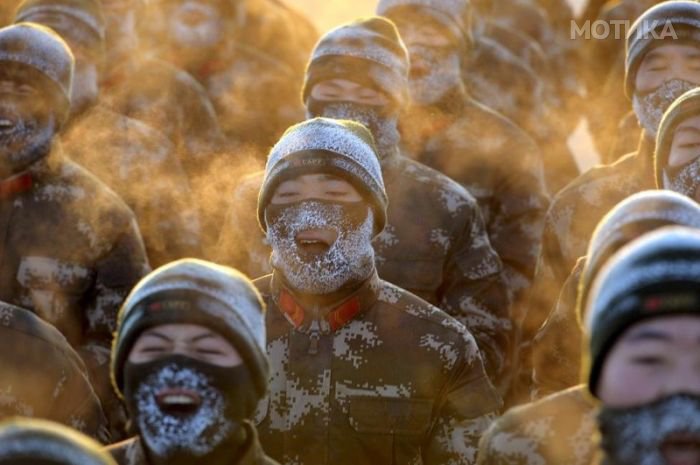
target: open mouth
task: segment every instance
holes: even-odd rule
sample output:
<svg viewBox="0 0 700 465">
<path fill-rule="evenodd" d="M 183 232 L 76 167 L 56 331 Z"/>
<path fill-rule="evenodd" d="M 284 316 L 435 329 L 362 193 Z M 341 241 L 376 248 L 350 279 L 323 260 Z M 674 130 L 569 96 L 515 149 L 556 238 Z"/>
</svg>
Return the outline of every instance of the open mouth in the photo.
<svg viewBox="0 0 700 465">
<path fill-rule="evenodd" d="M 303 252 L 310 255 L 321 254 L 325 253 L 329 250 L 335 239 L 332 233 L 325 231 L 309 230 L 307 231 L 302 231 L 296 235 L 295 240 L 298 249 Z"/>
<path fill-rule="evenodd" d="M 661 445 L 661 452 L 665 460 L 667 465 L 700 465 L 700 435 L 694 434 L 675 434 L 668 437 Z"/>
<path fill-rule="evenodd" d="M 11 133 L 16 129 L 17 123 L 15 119 L 4 116 L 0 117 L 0 133 L 6 134 Z"/>
<path fill-rule="evenodd" d="M 194 414 L 199 408 L 202 402 L 201 398 L 197 392 L 191 390 L 179 388 L 169 388 L 161 391 L 156 394 L 156 399 L 159 409 L 170 416 L 186 416 Z"/>
</svg>

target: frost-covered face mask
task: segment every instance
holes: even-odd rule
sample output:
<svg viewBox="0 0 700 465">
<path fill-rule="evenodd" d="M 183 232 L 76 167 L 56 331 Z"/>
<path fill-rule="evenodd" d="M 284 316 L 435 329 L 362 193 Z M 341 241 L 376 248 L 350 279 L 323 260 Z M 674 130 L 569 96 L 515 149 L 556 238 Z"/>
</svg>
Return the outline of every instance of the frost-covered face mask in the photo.
<svg viewBox="0 0 700 465">
<path fill-rule="evenodd" d="M 374 251 L 371 243 L 374 226 L 374 215 L 365 202 L 337 203 L 318 200 L 309 200 L 286 205 L 269 205 L 266 210 L 266 220 L 268 227 L 267 238 L 272 248 L 271 264 L 275 269 L 279 270 L 292 288 L 298 292 L 315 295 L 322 295 L 334 292 L 351 283 L 359 282 L 367 278 L 374 269 Z M 338 236 L 335 241 L 320 248 L 308 246 L 297 240 L 298 233 L 313 229 L 330 229 Z"/>
<path fill-rule="evenodd" d="M 307 117 L 322 117 L 351 120 L 362 124 L 368 128 L 372 134 L 378 151 L 382 159 L 396 152 L 400 139 L 400 134 L 398 128 L 398 115 L 386 110 L 382 107 L 351 102 L 328 102 L 309 98 L 308 103 Z"/>
<path fill-rule="evenodd" d="M 409 86 L 412 99 L 419 104 L 428 105 L 437 103 L 451 91 L 462 85 L 462 80 L 459 53 L 451 47 L 431 47 L 417 44 L 408 46 L 409 53 L 412 61 L 418 59 L 421 64 L 420 69 L 412 68 L 409 82 Z"/>
<path fill-rule="evenodd" d="M 657 132 L 664 113 L 676 99 L 688 91 L 697 87 L 698 85 L 681 79 L 673 79 L 663 83 L 663 84 L 651 92 L 644 94 L 634 94 L 632 102 L 634 111 L 640 124 L 650 138 L 656 139 Z"/>
<path fill-rule="evenodd" d="M 32 164 L 49 154 L 56 128 L 55 119 L 52 114 L 28 109 L 26 103 L 8 98 L 1 98 L 0 103 L 0 176 L 5 177 L 18 173 L 29 168 Z"/>
<path fill-rule="evenodd" d="M 204 3 L 196 1 L 186 1 L 177 7 L 174 11 L 168 23 L 169 32 L 174 42 L 179 45 L 189 48 L 199 48 L 210 49 L 217 45 L 221 40 L 223 33 L 223 27 L 218 11 L 214 6 Z"/>
<path fill-rule="evenodd" d="M 598 418 L 598 422 L 601 434 L 601 446 L 605 453 L 604 465 L 665 465 L 669 463 L 668 457 L 673 456 L 676 464 L 679 458 L 685 457 L 688 463 L 696 463 L 700 455 L 700 397 L 695 395 L 677 394 L 640 407 L 623 409 L 602 408 Z"/>
<path fill-rule="evenodd" d="M 700 187 L 700 157 L 686 164 L 678 167 L 666 167 L 663 171 L 663 178 L 664 188 L 683 194 L 696 201 L 700 201 L 700 193 L 698 187 Z"/>
<path fill-rule="evenodd" d="M 124 395 L 129 414 L 148 454 L 154 464 L 180 464 L 205 463 L 213 465 L 229 464 L 239 445 L 245 441 L 244 431 L 241 427 L 243 420 L 251 417 L 258 400 L 249 371 L 245 365 L 230 367 L 221 367 L 198 361 L 182 355 L 173 355 L 152 362 L 136 364 L 129 362 L 124 366 L 125 384 Z"/>
</svg>

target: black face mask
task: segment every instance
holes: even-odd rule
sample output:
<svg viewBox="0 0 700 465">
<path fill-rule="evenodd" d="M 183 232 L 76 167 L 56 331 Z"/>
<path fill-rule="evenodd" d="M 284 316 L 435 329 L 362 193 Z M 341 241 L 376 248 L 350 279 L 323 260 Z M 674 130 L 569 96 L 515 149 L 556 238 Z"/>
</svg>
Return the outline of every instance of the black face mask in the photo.
<svg viewBox="0 0 700 465">
<path fill-rule="evenodd" d="M 128 412 L 134 427 L 140 435 L 143 446 L 153 465 L 165 464 L 169 465 L 203 463 L 210 465 L 229 464 L 240 450 L 246 439 L 243 421 L 252 417 L 258 401 L 253 381 L 246 366 L 222 367 L 198 361 L 182 355 L 173 355 L 151 362 L 139 364 L 127 362 L 124 371 L 124 395 Z"/>
<path fill-rule="evenodd" d="M 664 187 L 687 196 L 697 201 L 696 193 L 700 184 L 700 157 L 699 157 L 681 166 L 669 167 L 664 168 Z"/>
<path fill-rule="evenodd" d="M 697 442 L 700 437 L 700 397 L 696 395 L 679 394 L 664 398 L 656 402 L 639 407 L 618 409 L 602 408 L 597 419 L 601 435 L 601 446 L 605 454 L 605 465 L 662 465 L 668 463 L 664 453 L 670 448 L 682 452 L 689 447 L 700 448 Z M 689 443 L 689 438 L 694 438 L 695 444 Z"/>
<path fill-rule="evenodd" d="M 310 97 L 307 102 L 307 114 L 312 117 L 323 117 L 350 120 L 360 123 L 367 127 L 372 134 L 381 158 L 385 158 L 396 152 L 400 139 L 400 134 L 398 128 L 398 114 L 392 106 L 379 106 L 340 101 L 320 101 Z"/>
</svg>

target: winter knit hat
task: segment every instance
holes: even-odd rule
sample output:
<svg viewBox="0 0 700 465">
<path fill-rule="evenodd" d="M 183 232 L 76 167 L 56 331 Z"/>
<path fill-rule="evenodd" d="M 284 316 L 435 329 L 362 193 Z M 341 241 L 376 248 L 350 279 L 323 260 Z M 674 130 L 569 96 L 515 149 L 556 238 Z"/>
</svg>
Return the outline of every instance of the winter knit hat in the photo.
<svg viewBox="0 0 700 465">
<path fill-rule="evenodd" d="M 457 38 L 463 41 L 463 47 L 469 48 L 473 42 L 472 31 L 472 5 L 470 0 L 380 0 L 376 9 L 376 14 L 387 17 L 391 19 L 393 15 L 392 10 L 402 7 L 415 8 L 420 9 L 420 11 L 426 13 L 450 29 L 456 29 L 462 36 Z"/>
<path fill-rule="evenodd" d="M 13 465 L 17 463 L 31 463 L 39 465 L 47 464 L 56 465 L 116 465 L 114 459 L 95 441 L 73 429 L 46 420 L 22 418 L 16 418 L 5 421 L 0 424 L 0 465 Z"/>
<path fill-rule="evenodd" d="M 624 331 L 633 325 L 644 320 L 661 316 L 685 314 L 700 315 L 700 230 L 678 226 L 669 226 L 650 233 L 634 241 L 623 248 L 609 260 L 593 283 L 586 305 L 586 327 L 589 339 L 588 384 L 590 392 L 595 396 L 600 375 L 607 354 Z"/>
<path fill-rule="evenodd" d="M 689 118 L 700 115 L 700 88 L 696 88 L 687 92 L 681 96 L 667 109 L 661 121 L 657 135 L 655 152 L 654 157 L 654 168 L 657 188 L 664 188 L 663 174 L 664 170 L 667 166 L 675 131 L 679 125 Z"/>
<path fill-rule="evenodd" d="M 353 121 L 318 117 L 290 127 L 271 151 L 268 158 L 258 201 L 258 219 L 261 227 L 266 233 L 265 211 L 278 185 L 282 182 L 304 174 L 326 173 L 336 175 L 350 182 L 371 204 L 375 213 L 375 232 L 379 233 L 385 227 L 386 219 L 387 199 L 378 155 L 372 135 L 366 127 Z"/>
<path fill-rule="evenodd" d="M 664 226 L 683 226 L 700 229 L 700 205 L 685 196 L 669 190 L 650 190 L 637 193 L 619 203 L 600 221 L 591 238 L 586 256 L 586 262 L 582 273 L 579 287 L 577 311 L 580 321 L 584 320 L 583 306 L 593 281 L 600 270 L 615 252 L 627 244 L 642 235 Z"/>
<path fill-rule="evenodd" d="M 675 0 L 661 3 L 652 7 L 642 14 L 633 24 L 628 32 L 626 44 L 625 81 L 625 95 L 631 99 L 634 93 L 636 76 L 638 69 L 646 54 L 654 48 L 670 40 L 679 44 L 691 44 L 700 48 L 700 2 L 686 0 Z"/>
<path fill-rule="evenodd" d="M 51 96 L 55 98 L 57 106 L 56 111 L 59 124 L 65 121 L 70 108 L 70 94 L 73 76 L 74 64 L 74 58 L 68 46 L 55 32 L 48 28 L 37 24 L 29 23 L 20 23 L 0 29 L 0 63 L 16 63 L 32 69 L 36 71 L 46 78 Z"/>
<path fill-rule="evenodd" d="M 238 351 L 250 371 L 258 392 L 262 398 L 266 392 L 269 368 L 266 353 L 266 341 L 263 302 L 252 282 L 242 274 L 234 269 L 195 259 L 182 259 L 160 267 L 142 279 L 132 291 L 122 306 L 119 313 L 117 330 L 113 346 L 111 368 L 114 386 L 121 396 L 123 391 L 123 371 L 125 363 L 137 338 L 145 329 L 164 324 L 198 324 L 209 328 L 229 341 Z"/>
<path fill-rule="evenodd" d="M 305 105 L 315 84 L 327 80 L 339 78 L 351 80 L 378 89 L 391 97 L 398 107 L 407 99 L 408 91 L 409 55 L 396 27 L 390 20 L 378 17 L 370 17 L 345 24 L 332 30 L 321 37 L 314 49 L 307 67 L 305 80 L 302 91 L 302 100 Z"/>
<path fill-rule="evenodd" d="M 15 22 L 28 21 L 32 21 L 33 16 L 41 14 L 55 14 L 70 17 L 86 27 L 95 37 L 96 41 L 103 42 L 105 39 L 105 21 L 101 5 L 99 0 L 24 0 L 18 7 L 16 11 L 15 18 Z M 62 33 L 64 31 L 56 31 Z"/>
</svg>

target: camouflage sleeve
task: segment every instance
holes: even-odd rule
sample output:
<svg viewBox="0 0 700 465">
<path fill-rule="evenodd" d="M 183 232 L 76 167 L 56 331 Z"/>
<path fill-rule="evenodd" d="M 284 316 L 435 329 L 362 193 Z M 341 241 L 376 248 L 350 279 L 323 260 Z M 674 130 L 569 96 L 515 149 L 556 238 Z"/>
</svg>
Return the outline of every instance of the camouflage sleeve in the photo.
<svg viewBox="0 0 700 465">
<path fill-rule="evenodd" d="M 509 365 L 512 340 L 512 327 L 509 309 L 510 305 L 502 273 L 502 267 L 498 256 L 491 246 L 486 233 L 481 214 L 476 205 L 464 229 L 460 232 L 449 258 L 442 288 L 440 307 L 463 324 L 472 334 L 476 340 L 482 353 L 487 374 L 500 391 L 504 373 Z"/>
<path fill-rule="evenodd" d="M 129 218 L 122 232 L 116 238 L 111 249 L 100 258 L 95 266 L 96 278 L 88 300 L 85 304 L 85 328 L 83 342 L 78 351 L 83 359 L 96 392 L 100 398 L 108 415 L 111 409 L 118 409 L 119 403 L 112 390 L 109 374 L 109 366 L 112 335 L 116 328 L 117 314 L 120 306 L 130 290 L 150 269 L 139 230 L 133 218 Z"/>
<path fill-rule="evenodd" d="M 549 202 L 544 180 L 544 173 L 539 149 L 532 139 L 522 137 L 514 137 L 504 149 L 511 153 L 517 153 L 520 167 L 500 166 L 503 180 L 499 182 L 498 203 L 489 222 L 488 231 L 492 246 L 498 253 L 504 265 L 504 271 L 508 287 L 514 299 L 520 296 L 532 283 L 536 262 L 539 251 L 544 218 Z"/>
<path fill-rule="evenodd" d="M 427 465 L 442 464 L 475 464 L 479 438 L 494 419 L 494 413 L 501 407 L 501 401 L 485 373 L 479 351 L 473 338 L 467 331 L 463 330 L 463 354 L 453 368 L 452 376 L 444 390 L 444 396 L 438 410 L 437 419 L 433 426 L 428 444 L 424 449 L 423 463 Z"/>
<path fill-rule="evenodd" d="M 517 431 L 512 431 L 512 426 L 510 420 L 507 415 L 496 420 L 483 435 L 479 443 L 477 465 L 541 465 L 545 464 L 538 452 L 538 446 L 534 440 L 526 435 L 519 434 Z"/>
</svg>

